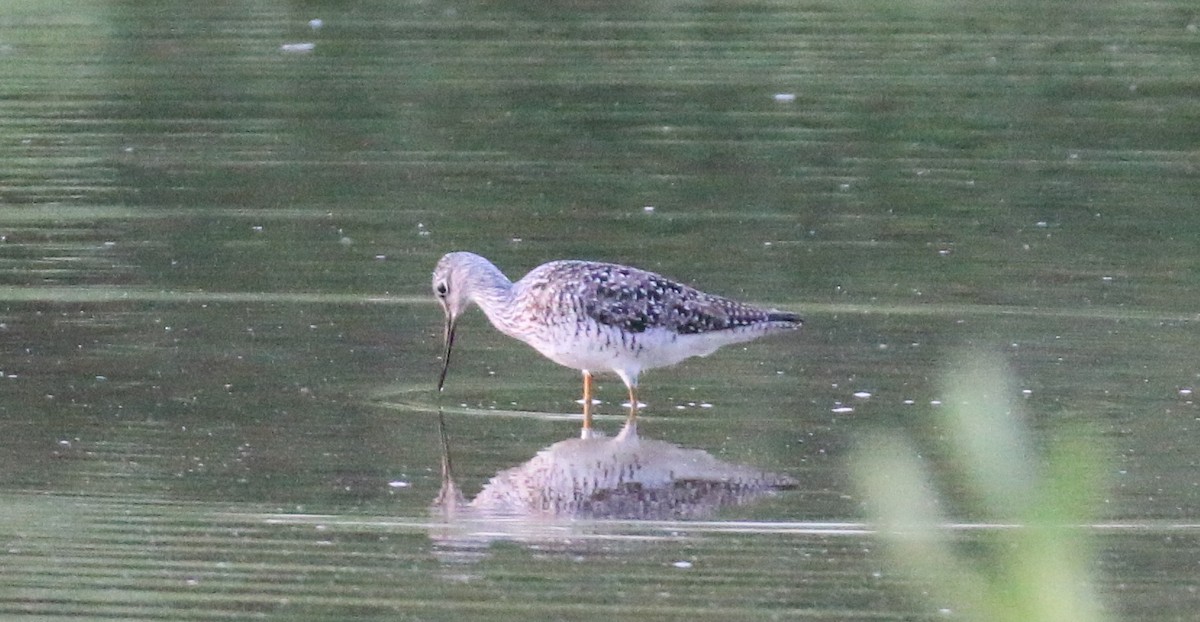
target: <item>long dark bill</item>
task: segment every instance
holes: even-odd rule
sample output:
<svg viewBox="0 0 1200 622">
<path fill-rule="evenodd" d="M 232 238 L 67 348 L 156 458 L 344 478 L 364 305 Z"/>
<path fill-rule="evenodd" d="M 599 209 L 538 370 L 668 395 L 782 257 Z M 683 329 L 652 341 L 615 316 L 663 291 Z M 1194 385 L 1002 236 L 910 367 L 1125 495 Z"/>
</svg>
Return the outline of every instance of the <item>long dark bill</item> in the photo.
<svg viewBox="0 0 1200 622">
<path fill-rule="evenodd" d="M 449 314 L 447 314 L 444 335 L 445 345 L 443 359 L 443 366 L 440 373 L 437 386 L 439 393 L 443 390 L 444 384 L 447 374 L 450 361 L 450 356 L 455 336 L 456 322 L 454 318 Z"/>
</svg>

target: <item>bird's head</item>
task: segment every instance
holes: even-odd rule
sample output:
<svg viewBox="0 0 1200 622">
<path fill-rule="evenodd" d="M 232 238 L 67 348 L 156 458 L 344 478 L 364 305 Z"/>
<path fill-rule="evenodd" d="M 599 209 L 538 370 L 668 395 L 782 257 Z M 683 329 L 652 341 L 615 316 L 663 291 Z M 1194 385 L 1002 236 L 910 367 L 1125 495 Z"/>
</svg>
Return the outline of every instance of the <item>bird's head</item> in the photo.
<svg viewBox="0 0 1200 622">
<path fill-rule="evenodd" d="M 445 315 L 443 365 L 438 382 L 438 391 L 442 391 L 448 370 L 451 350 L 454 342 L 455 331 L 458 319 L 471 302 L 469 291 L 467 273 L 470 263 L 469 259 L 474 256 L 469 253 L 449 253 L 442 257 L 435 268 L 432 277 L 432 290 Z"/>
</svg>

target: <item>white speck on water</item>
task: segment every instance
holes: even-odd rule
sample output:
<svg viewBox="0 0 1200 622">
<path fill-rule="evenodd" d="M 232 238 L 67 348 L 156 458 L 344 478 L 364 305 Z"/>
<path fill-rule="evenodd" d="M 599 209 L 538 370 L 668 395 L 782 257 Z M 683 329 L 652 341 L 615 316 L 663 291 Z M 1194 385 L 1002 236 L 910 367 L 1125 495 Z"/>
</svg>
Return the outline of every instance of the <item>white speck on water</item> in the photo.
<svg viewBox="0 0 1200 622">
<path fill-rule="evenodd" d="M 859 391 L 853 394 L 854 398 L 864 399 L 868 399 L 873 395 L 867 391 Z"/>
<path fill-rule="evenodd" d="M 678 410 L 685 410 L 687 406 L 680 404 L 679 405 L 675 405 L 675 409 Z"/>
<path fill-rule="evenodd" d="M 385 260 L 387 259 L 387 255 L 383 254 L 378 254 L 374 256 L 374 259 L 379 260 Z"/>
<path fill-rule="evenodd" d="M 313 51 L 315 48 L 315 43 L 309 42 L 300 42 L 296 43 L 285 43 L 280 46 L 281 51 L 288 53 L 307 53 Z"/>
<path fill-rule="evenodd" d="M 849 183 L 841 183 L 838 188 L 842 191 L 848 191 L 851 187 Z"/>
<path fill-rule="evenodd" d="M 1049 227 L 1047 221 L 1039 221 L 1035 223 L 1035 226 L 1039 228 L 1045 228 Z"/>
<path fill-rule="evenodd" d="M 1193 391 L 1193 389 L 1189 388 L 1183 388 L 1179 390 L 1179 394 L 1183 396 L 1188 396 L 1192 395 Z"/>
<path fill-rule="evenodd" d="M 837 406 L 831 409 L 831 412 L 837 414 L 851 413 L 854 412 L 854 408 L 849 406 Z"/>
<path fill-rule="evenodd" d="M 781 103 L 790 103 L 795 101 L 796 97 L 795 93 L 788 93 L 783 92 L 779 93 L 775 93 L 773 96 L 774 101 Z"/>
<path fill-rule="evenodd" d="M 903 406 L 904 405 L 913 405 L 915 404 L 915 400 L 911 399 L 906 399 L 902 401 Z"/>
<path fill-rule="evenodd" d="M 651 205 L 647 205 L 643 207 L 643 212 L 646 213 L 651 213 L 655 212 L 656 207 Z"/>
<path fill-rule="evenodd" d="M 1111 282 L 1115 279 L 1111 276 L 1106 275 L 1101 278 L 1102 281 L 1107 282 Z"/>
<path fill-rule="evenodd" d="M 711 408 L 714 406 L 710 403 L 704 402 L 701 402 L 699 405 L 700 408 Z"/>
<path fill-rule="evenodd" d="M 930 403 L 931 406 L 938 406 L 942 405 L 942 401 L 940 400 L 931 400 Z"/>
<path fill-rule="evenodd" d="M 1023 389 L 1021 392 L 1023 396 L 1028 397 L 1032 395 L 1032 390 L 1030 389 Z"/>
<path fill-rule="evenodd" d="M 675 561 L 672 565 L 676 568 L 683 569 L 689 569 L 693 567 L 693 563 L 685 560 Z"/>
<path fill-rule="evenodd" d="M 353 239 L 347 236 L 340 237 L 339 243 L 344 246 L 349 246 L 353 245 Z"/>
<path fill-rule="evenodd" d="M 393 488 L 407 488 L 411 486 L 411 482 L 400 480 L 395 480 L 388 482 L 388 487 Z"/>
<path fill-rule="evenodd" d="M 261 225 L 255 225 L 251 227 L 253 232 L 258 233 L 262 233 L 264 229 L 265 228 Z"/>
<path fill-rule="evenodd" d="M 319 18 L 314 18 L 309 21 L 308 24 L 312 30 L 318 30 L 322 28 L 324 24 L 323 20 Z"/>
</svg>

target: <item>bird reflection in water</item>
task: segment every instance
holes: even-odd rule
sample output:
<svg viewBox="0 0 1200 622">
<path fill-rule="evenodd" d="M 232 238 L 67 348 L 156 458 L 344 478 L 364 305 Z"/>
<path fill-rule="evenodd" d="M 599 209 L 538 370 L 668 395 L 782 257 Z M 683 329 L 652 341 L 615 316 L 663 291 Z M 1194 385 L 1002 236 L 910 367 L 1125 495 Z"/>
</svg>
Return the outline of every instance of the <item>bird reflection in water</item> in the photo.
<svg viewBox="0 0 1200 622">
<path fill-rule="evenodd" d="M 627 429 L 615 437 L 572 438 L 548 446 L 524 464 L 501 471 L 491 478 L 473 499 L 467 501 L 453 479 L 449 442 L 442 416 L 439 412 L 439 428 L 441 432 L 443 484 L 433 509 L 448 519 L 496 518 L 665 520 L 706 518 L 726 507 L 744 505 L 785 489 L 794 488 L 797 482 L 790 477 L 747 466 L 722 462 L 701 449 L 688 449 L 664 441 L 640 438 L 634 429 Z"/>
</svg>

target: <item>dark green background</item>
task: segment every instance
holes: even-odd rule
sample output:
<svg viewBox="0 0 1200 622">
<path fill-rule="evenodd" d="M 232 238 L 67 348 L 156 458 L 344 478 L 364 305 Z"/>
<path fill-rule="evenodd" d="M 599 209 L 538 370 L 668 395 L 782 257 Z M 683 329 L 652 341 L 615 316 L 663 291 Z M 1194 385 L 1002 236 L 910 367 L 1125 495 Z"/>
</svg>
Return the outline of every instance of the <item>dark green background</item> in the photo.
<svg viewBox="0 0 1200 622">
<path fill-rule="evenodd" d="M 940 431 L 931 424 L 944 360 L 964 344 L 1002 352 L 1016 372 L 1035 439 L 1055 438 L 1065 426 L 1091 434 L 1107 459 L 1109 487 L 1096 514 L 1100 591 L 1125 619 L 1188 620 L 1200 606 L 1196 525 L 1200 517 L 1199 414 L 1191 391 L 1200 380 L 1200 175 L 1200 14 L 1190 2 L 131 2 L 8 0 L 0 10 L 0 534 L 0 612 L 181 620 L 257 614 L 276 619 L 649 618 L 945 619 L 887 568 L 868 536 L 813 527 L 863 518 L 844 459 L 862 432 L 884 428 L 914 437 L 938 464 Z M 441 316 L 429 293 L 429 273 L 440 254 L 461 248 L 487 255 L 514 278 L 546 260 L 573 257 L 635 263 L 718 293 L 802 312 L 805 330 L 643 376 L 644 434 L 797 477 L 800 489 L 706 523 L 549 527 L 479 547 L 444 538 L 425 510 L 440 485 L 433 405 Z M 461 484 L 470 495 L 491 475 L 576 432 L 578 376 L 493 331 L 477 313 L 465 322 L 445 398 Z M 618 426 L 624 389 L 610 378 L 600 384 L 602 428 Z M 313 42 L 312 52 L 284 52 L 283 44 Z"/>
</svg>

